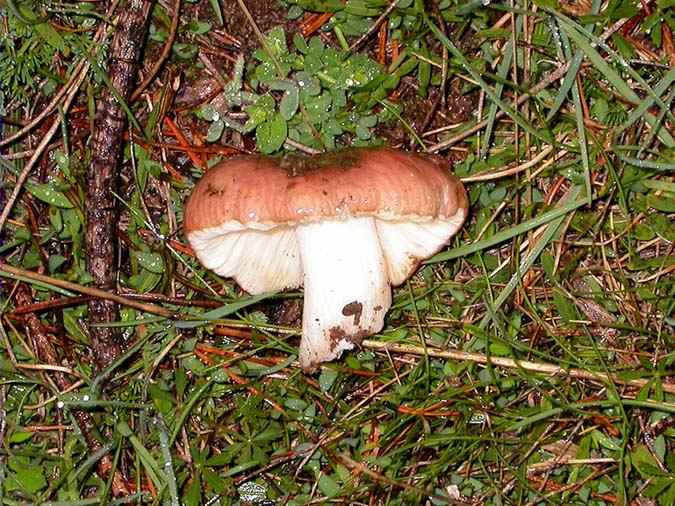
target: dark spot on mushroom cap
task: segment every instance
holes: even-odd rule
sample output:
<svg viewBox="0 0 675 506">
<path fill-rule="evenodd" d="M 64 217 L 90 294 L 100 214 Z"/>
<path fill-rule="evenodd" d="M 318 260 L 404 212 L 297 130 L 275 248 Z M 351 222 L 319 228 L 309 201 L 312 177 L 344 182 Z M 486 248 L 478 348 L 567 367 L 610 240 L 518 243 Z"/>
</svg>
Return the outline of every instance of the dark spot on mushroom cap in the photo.
<svg viewBox="0 0 675 506">
<path fill-rule="evenodd" d="M 206 190 L 206 194 L 210 197 L 220 196 L 224 193 L 224 189 L 215 187 L 210 183 L 208 183 Z"/>
<path fill-rule="evenodd" d="M 342 314 L 345 316 L 354 316 L 354 320 L 353 325 L 358 327 L 363 310 L 363 304 L 355 300 L 345 305 L 342 310 Z"/>
<path fill-rule="evenodd" d="M 289 177 L 300 177 L 310 172 L 317 171 L 325 167 L 332 167 L 347 170 L 357 164 L 360 157 L 358 152 L 354 150 L 337 150 L 310 157 L 296 154 L 287 154 L 282 157 L 280 161 L 280 166 L 285 169 Z"/>
</svg>

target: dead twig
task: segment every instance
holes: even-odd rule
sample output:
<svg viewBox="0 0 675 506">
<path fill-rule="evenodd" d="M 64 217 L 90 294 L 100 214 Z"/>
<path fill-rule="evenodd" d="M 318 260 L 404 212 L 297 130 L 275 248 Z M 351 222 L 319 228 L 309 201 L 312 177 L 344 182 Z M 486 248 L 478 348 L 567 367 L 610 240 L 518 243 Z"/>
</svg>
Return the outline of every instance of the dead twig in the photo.
<svg viewBox="0 0 675 506">
<path fill-rule="evenodd" d="M 160 306 L 133 300 L 127 298 L 101 289 L 85 286 L 15 267 L 0 261 L 0 275 L 3 271 L 13 277 L 24 278 L 36 281 L 74 292 L 85 294 L 99 300 L 101 299 L 137 309 L 141 311 L 169 318 L 176 318 L 175 313 Z"/>
<path fill-rule="evenodd" d="M 511 176 L 526 170 L 535 166 L 546 158 L 553 150 L 553 146 L 548 146 L 530 160 L 521 164 L 512 167 L 494 171 L 490 170 L 485 172 L 462 178 L 460 180 L 464 183 L 494 180 L 504 177 Z"/>
<path fill-rule="evenodd" d="M 16 182 L 12 192 L 6 203 L 0 216 L 0 231 L 1 231 L 22 189 L 24 184 L 34 167 L 40 159 L 43 153 L 49 144 L 51 139 L 59 128 L 61 123 L 60 118 L 56 117 L 30 158 L 30 159 L 21 172 Z M 68 109 L 78 91 L 80 86 L 87 74 L 89 67 L 88 63 L 81 68 L 80 72 L 73 81 L 68 89 L 67 95 L 63 106 L 64 114 Z"/>
<path fill-rule="evenodd" d="M 68 81 L 56 94 L 45 108 L 34 118 L 30 121 L 25 123 L 19 131 L 4 139 L 0 140 L 0 148 L 8 145 L 20 138 L 42 123 L 44 119 L 54 112 L 63 97 L 68 95 L 76 81 L 81 81 L 83 73 L 87 73 L 89 66 L 87 60 L 84 56 L 76 65 Z M 93 47 L 98 48 L 106 32 L 107 24 L 103 22 L 97 30 L 93 40 Z M 106 13 L 107 17 L 111 15 L 117 7 L 119 0 L 116 0 L 110 3 Z M 64 112 L 69 108 L 64 106 L 63 108 Z M 3 220 L 0 220 L 0 229 L 2 228 L 1 224 Z M 3 121 L 10 122 L 3 117 Z M 57 117 L 56 124 L 60 123 Z M 79 84 L 74 87 L 80 88 Z"/>
<path fill-rule="evenodd" d="M 390 343 L 371 340 L 365 340 L 360 344 L 364 347 L 372 350 L 421 355 L 427 355 L 432 357 L 472 362 L 514 369 L 518 369 L 547 374 L 551 376 L 568 377 L 605 383 L 612 382 L 637 388 L 641 388 L 648 384 L 650 380 L 642 379 L 635 379 L 625 380 L 613 375 L 573 368 L 567 369 L 554 364 L 511 359 L 502 357 L 487 356 L 482 354 L 465 352 L 456 350 L 438 350 L 431 348 L 426 349 L 416 346 Z M 675 394 L 675 385 L 663 382 L 661 388 L 666 392 Z"/>
<path fill-rule="evenodd" d="M 66 97 L 72 89 L 74 83 L 80 79 L 83 68 L 89 66 L 83 58 L 76 66 L 69 80 L 57 93 L 46 107 L 40 113 L 21 129 L 8 137 L 4 139 L 0 140 L 0 147 L 6 146 L 19 139 L 41 123 L 47 117 L 52 114 L 65 95 Z M 58 126 L 60 120 L 57 118 L 55 122 Z"/>
<path fill-rule="evenodd" d="M 96 286 L 109 289 L 116 285 L 116 246 L 117 208 L 114 196 L 118 183 L 118 168 L 122 152 L 122 146 L 127 120 L 122 104 L 118 100 L 128 101 L 134 87 L 143 41 L 145 37 L 152 2 L 148 0 L 132 0 L 130 4 L 120 15 L 113 38 L 107 72 L 113 89 L 105 88 L 98 106 L 91 146 L 93 157 L 86 174 L 87 188 L 87 218 L 85 237 L 87 268 Z M 117 329 L 92 324 L 90 331 L 94 353 L 99 366 L 112 363 L 122 350 Z M 117 303 L 109 297 L 95 299 L 88 303 L 89 324 L 107 323 L 118 319 Z"/>
<path fill-rule="evenodd" d="M 517 98 L 510 106 L 516 108 L 546 88 L 554 82 L 564 77 L 570 66 L 570 61 L 559 67 L 525 93 Z M 473 126 L 453 137 L 428 148 L 428 152 L 433 153 L 447 148 L 483 129 L 488 123 L 488 119 L 485 119 Z M 606 40 L 626 23 L 626 19 L 619 21 L 607 29 L 600 37 L 602 40 Z M 507 114 L 503 111 L 499 111 L 496 115 L 496 119 L 500 119 Z"/>
<path fill-rule="evenodd" d="M 554 82 L 562 78 L 569 69 L 571 63 L 567 62 L 559 67 L 536 85 L 531 88 L 529 92 L 525 93 L 512 103 L 510 107 L 517 107 L 521 105 L 531 97 L 535 95 L 547 87 Z M 453 137 L 428 148 L 428 152 L 433 153 L 449 147 L 483 129 L 488 123 L 488 118 L 479 122 L 473 126 Z M 499 120 L 507 114 L 503 111 L 499 111 L 494 117 Z"/>
<path fill-rule="evenodd" d="M 354 51 L 374 33 L 378 30 L 379 26 L 384 22 L 394 9 L 396 7 L 397 1 L 391 2 L 385 10 L 375 21 L 367 31 L 356 41 L 349 47 L 349 51 L 352 52 Z"/>
</svg>

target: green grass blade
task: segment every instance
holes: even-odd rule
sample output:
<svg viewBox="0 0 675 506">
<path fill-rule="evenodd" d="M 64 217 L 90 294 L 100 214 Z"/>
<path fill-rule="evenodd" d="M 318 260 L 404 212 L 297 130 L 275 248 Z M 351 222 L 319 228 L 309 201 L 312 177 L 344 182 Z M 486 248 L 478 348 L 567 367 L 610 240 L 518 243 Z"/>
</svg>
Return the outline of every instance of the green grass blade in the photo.
<svg viewBox="0 0 675 506">
<path fill-rule="evenodd" d="M 591 62 L 617 90 L 626 99 L 636 104 L 641 102 L 640 98 L 612 67 L 605 60 L 593 47 L 586 39 L 584 35 L 591 37 L 595 44 L 605 44 L 598 39 L 589 34 L 583 28 L 575 26 L 564 16 L 556 12 L 555 15 L 559 17 L 560 25 L 567 34 L 584 52 Z M 624 66 L 631 76 L 641 83 L 645 90 L 663 110 L 667 110 L 667 106 L 663 102 L 635 71 L 629 65 Z M 660 140 L 668 147 L 675 147 L 675 139 L 664 129 L 659 129 L 658 135 Z M 645 120 L 652 126 L 656 124 L 656 118 L 651 114 L 645 112 Z M 668 116 L 672 118 L 672 113 L 667 112 Z M 609 48 L 606 49 L 613 54 Z"/>
<path fill-rule="evenodd" d="M 171 506 L 180 506 L 180 500 L 178 494 L 178 489 L 170 448 L 168 435 L 165 428 L 165 424 L 159 418 L 156 422 L 156 426 L 158 429 L 160 444 L 160 449 L 164 465 L 163 467 L 165 475 L 167 479 L 169 492 L 171 500 Z"/>
<path fill-rule="evenodd" d="M 627 129 L 646 113 L 649 108 L 654 104 L 655 100 L 653 96 L 647 96 L 629 115 L 625 122 L 619 127 L 616 133 L 617 134 Z M 654 93 L 659 96 L 668 90 L 675 79 L 675 67 L 670 69 L 654 88 Z"/>
<path fill-rule="evenodd" d="M 198 320 L 188 320 L 178 321 L 174 324 L 177 329 L 192 329 L 208 323 L 212 321 L 221 319 L 249 306 L 276 295 L 276 293 L 266 293 L 262 294 L 243 298 L 237 301 L 212 310 L 205 313 L 198 317 Z"/>
<path fill-rule="evenodd" d="M 442 32 L 430 19 L 424 10 L 422 10 L 422 16 L 425 22 L 433 33 L 438 39 L 460 63 L 462 66 L 478 84 L 488 97 L 517 124 L 526 131 L 541 141 L 551 144 L 553 141 L 550 135 L 543 133 L 541 129 L 537 129 L 512 108 L 506 104 L 496 95 L 494 90 L 486 83 L 475 69 L 473 69 L 470 63 L 464 55 Z"/>
<path fill-rule="evenodd" d="M 554 103 L 546 117 L 546 122 L 550 122 L 557 113 L 562 105 L 566 100 L 569 91 L 576 79 L 576 76 L 581 66 L 584 54 L 578 51 L 571 62 L 570 67 L 560 87 L 555 99 Z"/>
<path fill-rule="evenodd" d="M 185 405 L 175 424 L 174 428 L 168 442 L 169 446 L 173 446 L 182 426 L 189 415 L 194 406 L 205 392 L 209 388 L 213 385 L 213 380 L 209 380 L 203 385 L 193 394 Z"/>
<path fill-rule="evenodd" d="M 547 116 L 545 121 L 548 122 L 555 116 L 566 99 L 567 95 L 576 79 L 577 74 L 581 66 L 583 59 L 583 52 L 577 49 L 570 63 L 570 67 L 561 85 L 553 105 Z M 560 31 L 551 18 L 549 25 L 551 29 L 556 35 L 554 39 L 558 44 L 556 45 L 561 46 L 560 39 Z M 592 13 L 597 14 L 601 4 L 602 3 L 596 0 L 592 8 Z M 586 25 L 587 30 L 592 30 L 593 26 L 592 24 Z M 562 46 L 558 48 L 562 51 Z"/>
<path fill-rule="evenodd" d="M 544 249 L 557 235 L 564 220 L 564 214 L 548 224 L 546 229 L 531 251 L 523 258 L 517 270 L 495 300 L 493 306 L 493 311 L 498 311 L 501 306 L 511 294 L 521 281 L 522 276 L 530 270 L 536 260 Z M 580 187 L 576 187 L 571 190 L 567 200 L 575 203 L 577 198 L 582 192 Z M 484 329 L 492 319 L 491 313 L 489 311 L 481 321 L 479 327 Z"/>
<path fill-rule="evenodd" d="M 584 171 L 584 178 L 586 190 L 587 203 L 591 203 L 592 193 L 588 147 L 584 122 L 583 111 L 578 86 L 573 84 L 571 88 L 575 111 L 579 144 L 581 155 L 582 164 Z M 569 41 L 565 32 L 561 32 L 561 42 L 565 56 L 569 59 L 572 53 L 571 47 Z"/>
<path fill-rule="evenodd" d="M 497 103 L 493 101 L 490 105 L 487 120 L 488 122 L 485 129 L 483 145 L 481 149 L 480 158 L 485 158 L 489 149 L 496 116 L 498 108 Z M 506 46 L 503 59 L 500 63 L 497 70 L 497 74 L 500 79 L 505 80 L 506 76 L 511 65 L 514 53 L 512 40 L 509 40 Z M 495 91 L 495 95 L 499 98 L 501 98 L 504 86 L 504 81 L 500 81 L 496 84 Z M 523 20 L 522 16 L 518 16 L 516 23 L 516 31 L 520 32 L 522 29 Z"/>
<path fill-rule="evenodd" d="M 126 422 L 122 421 L 117 424 L 117 430 L 122 436 L 126 437 L 133 447 L 141 461 L 149 477 L 157 489 L 162 489 L 164 474 L 155 459 L 145 447 Z"/>
<path fill-rule="evenodd" d="M 441 262 L 468 255 L 491 247 L 559 218 L 580 207 L 586 205 L 586 200 L 570 202 L 550 211 L 543 213 L 538 216 L 511 228 L 497 233 L 492 237 L 440 253 L 423 262 L 425 264 L 431 264 Z"/>
<path fill-rule="evenodd" d="M 633 165 L 640 168 L 650 169 L 662 172 L 668 172 L 675 171 L 675 163 L 658 162 L 647 160 L 642 160 L 637 158 L 621 156 L 620 154 L 619 158 L 626 163 Z"/>
</svg>

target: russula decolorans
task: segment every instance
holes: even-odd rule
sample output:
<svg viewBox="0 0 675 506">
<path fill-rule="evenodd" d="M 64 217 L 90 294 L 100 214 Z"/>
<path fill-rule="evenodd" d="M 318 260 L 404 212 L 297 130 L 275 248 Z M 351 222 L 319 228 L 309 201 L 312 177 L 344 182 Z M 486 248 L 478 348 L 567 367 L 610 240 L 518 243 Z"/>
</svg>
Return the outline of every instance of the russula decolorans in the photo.
<svg viewBox="0 0 675 506">
<path fill-rule="evenodd" d="M 185 208 L 184 227 L 189 241 L 203 265 L 222 276 L 231 277 L 247 292 L 255 294 L 305 287 L 300 363 L 306 371 L 314 370 L 319 363 L 332 360 L 367 336 L 381 331 L 391 300 L 391 285 L 400 285 L 412 274 L 420 262 L 438 252 L 461 226 L 467 214 L 467 197 L 461 182 L 448 171 L 447 164 L 442 158 L 383 148 L 361 148 L 337 151 L 313 157 L 288 156 L 281 158 L 250 156 L 227 159 L 209 170 L 197 184 Z"/>
</svg>

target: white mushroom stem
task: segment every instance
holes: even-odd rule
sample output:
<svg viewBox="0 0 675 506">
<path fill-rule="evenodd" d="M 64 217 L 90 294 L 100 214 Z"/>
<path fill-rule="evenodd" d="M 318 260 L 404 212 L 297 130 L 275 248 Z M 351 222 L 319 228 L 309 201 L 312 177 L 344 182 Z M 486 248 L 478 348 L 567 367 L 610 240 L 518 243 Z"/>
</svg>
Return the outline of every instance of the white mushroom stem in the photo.
<svg viewBox="0 0 675 506">
<path fill-rule="evenodd" d="M 319 363 L 332 360 L 366 336 L 379 332 L 384 324 L 384 317 L 391 304 L 391 293 L 385 260 L 379 241 L 374 218 L 353 218 L 339 221 L 318 222 L 299 226 L 296 230 L 304 273 L 304 288 L 303 333 L 300 345 L 300 361 L 304 370 L 313 370 Z"/>
</svg>

